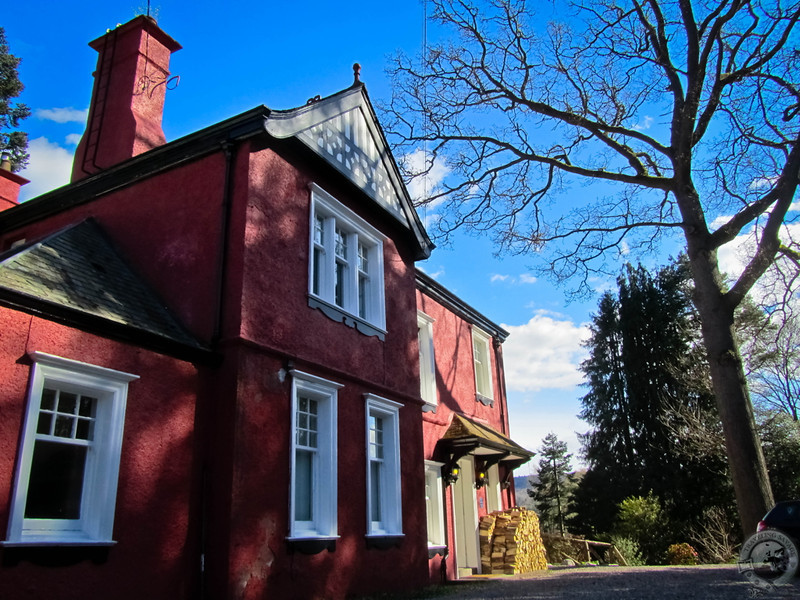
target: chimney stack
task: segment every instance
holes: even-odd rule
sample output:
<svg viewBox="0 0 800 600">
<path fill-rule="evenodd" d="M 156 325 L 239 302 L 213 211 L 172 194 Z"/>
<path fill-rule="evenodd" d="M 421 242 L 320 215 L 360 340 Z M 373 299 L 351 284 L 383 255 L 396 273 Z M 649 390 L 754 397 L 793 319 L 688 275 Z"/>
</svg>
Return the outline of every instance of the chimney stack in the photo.
<svg viewBox="0 0 800 600">
<path fill-rule="evenodd" d="M 0 212 L 18 205 L 18 198 L 21 186 L 30 182 L 28 180 L 12 172 L 11 171 L 11 164 L 8 154 L 4 152 L 0 160 Z"/>
<path fill-rule="evenodd" d="M 163 106 L 169 77 L 169 62 L 171 54 L 182 47 L 159 28 L 152 17 L 142 15 L 112 30 L 88 45 L 99 53 L 91 102 L 86 130 L 78 146 L 73 165 L 72 182 L 84 178 L 166 143 L 162 127 Z"/>
</svg>

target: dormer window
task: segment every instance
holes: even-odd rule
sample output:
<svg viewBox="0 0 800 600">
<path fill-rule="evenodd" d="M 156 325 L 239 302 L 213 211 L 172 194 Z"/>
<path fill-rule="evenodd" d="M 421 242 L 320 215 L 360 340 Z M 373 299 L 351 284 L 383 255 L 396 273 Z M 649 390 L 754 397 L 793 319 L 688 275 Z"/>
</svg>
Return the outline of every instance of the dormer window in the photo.
<svg viewBox="0 0 800 600">
<path fill-rule="evenodd" d="M 383 337 L 385 333 L 385 305 L 383 283 L 383 235 L 316 185 L 312 187 L 311 229 L 312 233 L 309 275 L 310 306 L 321 310 L 332 319 L 344 322 L 367 334 Z"/>
</svg>

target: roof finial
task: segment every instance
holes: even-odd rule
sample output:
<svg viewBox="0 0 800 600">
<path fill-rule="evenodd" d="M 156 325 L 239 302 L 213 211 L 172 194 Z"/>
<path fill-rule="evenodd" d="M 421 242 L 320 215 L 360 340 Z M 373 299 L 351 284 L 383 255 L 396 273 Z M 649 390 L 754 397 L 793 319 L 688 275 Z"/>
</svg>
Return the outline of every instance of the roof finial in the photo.
<svg viewBox="0 0 800 600">
<path fill-rule="evenodd" d="M 353 68 L 354 78 L 353 87 L 360 85 L 364 84 L 360 81 L 361 65 L 357 62 L 353 64 Z"/>
</svg>

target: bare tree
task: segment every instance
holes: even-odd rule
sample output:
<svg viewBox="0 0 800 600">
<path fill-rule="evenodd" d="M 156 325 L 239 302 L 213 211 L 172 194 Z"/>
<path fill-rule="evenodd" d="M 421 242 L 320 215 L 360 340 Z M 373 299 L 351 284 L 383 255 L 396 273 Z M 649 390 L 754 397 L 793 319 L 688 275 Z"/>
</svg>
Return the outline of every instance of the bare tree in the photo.
<svg viewBox="0 0 800 600">
<path fill-rule="evenodd" d="M 797 37 L 800 2 L 789 0 L 595 0 L 551 7 L 571 13 L 562 23 L 548 23 L 523 0 L 430 0 L 433 36 L 446 41 L 429 46 L 420 60 L 398 55 L 391 68 L 396 90 L 386 110 L 391 135 L 401 151 L 426 153 L 425 171 L 443 162 L 451 171 L 441 186 L 422 201 L 437 211 L 440 240 L 460 226 L 493 233 L 500 249 L 542 256 L 552 274 L 587 288 L 591 274 L 610 271 L 620 252 L 656 250 L 674 232 L 688 254 L 706 349 L 723 427 L 742 527 L 748 534 L 773 501 L 754 421 L 741 358 L 733 331 L 734 310 L 763 274 L 776 262 L 795 269 L 800 265 L 800 253 L 789 233 L 800 165 L 800 102 Z M 750 233 L 751 248 L 745 269 L 728 287 L 719 271 L 718 250 Z M 596 185 L 587 188 L 574 185 L 581 179 Z"/>
<path fill-rule="evenodd" d="M 800 317 L 792 314 L 785 317 L 776 327 L 764 328 L 755 336 L 745 342 L 745 354 L 751 391 L 755 403 L 770 409 L 784 412 L 796 423 L 800 421 Z"/>
</svg>

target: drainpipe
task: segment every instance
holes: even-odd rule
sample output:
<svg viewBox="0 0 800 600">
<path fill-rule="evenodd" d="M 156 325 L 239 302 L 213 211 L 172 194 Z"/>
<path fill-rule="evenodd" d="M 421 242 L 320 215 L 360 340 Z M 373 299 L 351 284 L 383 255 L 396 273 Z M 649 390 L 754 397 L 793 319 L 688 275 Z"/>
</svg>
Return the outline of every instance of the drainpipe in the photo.
<svg viewBox="0 0 800 600">
<path fill-rule="evenodd" d="M 220 229 L 220 247 L 218 259 L 218 265 L 216 286 L 216 312 L 212 337 L 212 348 L 221 340 L 225 306 L 225 284 L 227 276 L 228 262 L 228 247 L 231 235 L 229 230 L 232 211 L 233 177 L 235 158 L 235 150 L 233 141 L 227 140 L 220 145 L 225 157 L 225 168 Z"/>
<path fill-rule="evenodd" d="M 216 296 L 214 304 L 215 313 L 212 333 L 211 346 L 214 350 L 221 337 L 225 306 L 225 284 L 228 266 L 228 246 L 231 235 L 229 230 L 232 210 L 232 195 L 235 154 L 234 142 L 227 140 L 220 145 L 225 161 L 220 220 L 219 241 L 215 287 Z M 207 567 L 206 562 L 208 547 L 208 527 L 209 513 L 208 504 L 209 492 L 208 457 L 204 455 L 201 479 L 201 516 L 199 571 L 200 585 L 200 599 L 205 600 L 208 596 Z M 211 411 L 211 404 L 207 398 L 204 410 L 208 422 Z M 208 437 L 210 424 L 206 422 L 203 428 L 203 435 Z"/>
</svg>

